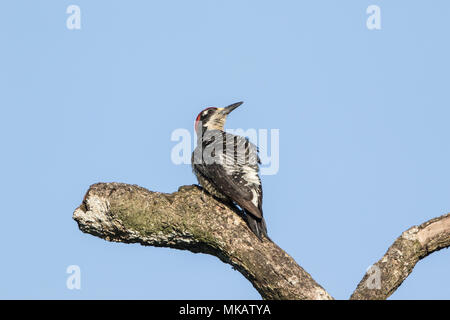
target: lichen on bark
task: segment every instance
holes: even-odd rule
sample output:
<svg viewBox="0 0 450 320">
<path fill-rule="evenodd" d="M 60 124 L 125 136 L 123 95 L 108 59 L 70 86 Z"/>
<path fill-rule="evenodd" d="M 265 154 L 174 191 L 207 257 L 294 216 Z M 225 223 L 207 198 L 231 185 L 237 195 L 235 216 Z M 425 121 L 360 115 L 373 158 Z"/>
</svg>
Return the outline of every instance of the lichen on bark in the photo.
<svg viewBox="0 0 450 320">
<path fill-rule="evenodd" d="M 214 198 L 195 185 L 180 187 L 178 191 L 170 194 L 150 191 L 139 186 L 120 183 L 96 183 L 89 188 L 80 206 L 74 211 L 73 216 L 81 231 L 111 241 L 130 243 L 138 243 L 148 246 L 167 247 L 214 255 L 222 261 L 231 265 L 249 280 L 264 299 L 333 299 L 291 256 L 269 240 L 260 241 L 247 226 L 238 210 Z M 450 246 L 450 213 L 406 230 L 393 244 L 382 258 L 375 264 L 381 272 L 381 287 L 377 289 L 368 289 L 366 280 L 371 276 L 367 272 L 350 298 L 354 299 L 387 299 L 410 273 L 418 261 L 432 252 Z"/>
</svg>

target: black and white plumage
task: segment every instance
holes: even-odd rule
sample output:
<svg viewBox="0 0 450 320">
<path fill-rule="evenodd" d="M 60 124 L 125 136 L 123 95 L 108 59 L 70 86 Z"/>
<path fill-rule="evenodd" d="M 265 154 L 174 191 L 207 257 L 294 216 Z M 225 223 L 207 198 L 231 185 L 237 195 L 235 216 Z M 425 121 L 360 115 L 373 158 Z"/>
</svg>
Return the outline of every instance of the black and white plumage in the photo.
<svg viewBox="0 0 450 320">
<path fill-rule="evenodd" d="M 244 210 L 247 224 L 261 241 L 264 235 L 268 239 L 266 225 L 263 217 L 262 202 L 263 193 L 260 178 L 258 174 L 260 161 L 257 147 L 244 137 L 224 132 L 224 126 L 227 115 L 243 102 L 239 102 L 224 108 L 208 108 L 202 111 L 196 119 L 195 128 L 197 135 L 197 146 L 192 155 L 192 165 L 193 171 L 202 187 L 211 194 L 226 202 L 235 203 Z"/>
</svg>

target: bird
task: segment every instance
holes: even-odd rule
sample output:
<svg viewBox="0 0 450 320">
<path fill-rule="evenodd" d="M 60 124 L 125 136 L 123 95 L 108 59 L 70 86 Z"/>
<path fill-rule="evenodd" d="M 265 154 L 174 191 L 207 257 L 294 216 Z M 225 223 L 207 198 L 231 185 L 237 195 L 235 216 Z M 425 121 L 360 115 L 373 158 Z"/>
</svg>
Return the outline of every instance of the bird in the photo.
<svg viewBox="0 0 450 320">
<path fill-rule="evenodd" d="M 264 237 L 271 241 L 268 235 L 266 224 L 263 215 L 262 203 L 263 195 L 261 180 L 259 176 L 259 167 L 261 163 L 258 153 L 258 148 L 245 137 L 225 132 L 224 127 L 228 115 L 244 102 L 240 101 L 223 108 L 209 107 L 201 111 L 196 118 L 194 128 L 197 135 L 197 145 L 192 153 L 191 162 L 193 171 L 200 185 L 209 193 L 223 202 L 239 206 L 244 213 L 243 217 L 251 230 L 262 242 Z"/>
</svg>

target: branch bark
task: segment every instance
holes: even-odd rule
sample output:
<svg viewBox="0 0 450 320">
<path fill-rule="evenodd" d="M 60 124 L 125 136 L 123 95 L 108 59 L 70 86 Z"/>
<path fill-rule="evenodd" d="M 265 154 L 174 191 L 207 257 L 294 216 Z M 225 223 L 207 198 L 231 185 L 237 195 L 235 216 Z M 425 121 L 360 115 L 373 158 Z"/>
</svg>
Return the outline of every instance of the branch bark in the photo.
<svg viewBox="0 0 450 320">
<path fill-rule="evenodd" d="M 387 251 L 385 255 L 368 270 L 352 295 L 350 299 L 366 300 L 387 299 L 401 284 L 409 275 L 412 271 L 415 265 L 422 259 L 434 252 L 450 246 L 450 213 L 430 220 L 418 226 L 414 226 L 401 234 Z M 376 277 L 380 277 L 378 284 L 371 281 L 377 282 Z"/>
<path fill-rule="evenodd" d="M 222 261 L 231 265 L 248 279 L 264 299 L 333 299 L 296 261 L 274 243 L 268 240 L 260 241 L 249 229 L 238 212 L 205 193 L 196 185 L 180 187 L 178 191 L 170 194 L 150 191 L 138 186 L 119 183 L 99 183 L 91 186 L 86 194 L 82 203 L 73 213 L 73 217 L 77 222 L 81 231 L 111 241 L 129 243 L 139 243 L 143 245 L 173 248 L 214 255 Z M 450 213 L 409 229 L 401 234 L 384 255 L 364 276 L 353 293 L 350 299 L 386 299 L 396 290 L 412 271 L 417 262 L 433 252 L 450 246 Z"/>
<path fill-rule="evenodd" d="M 205 193 L 198 186 L 182 186 L 178 191 L 171 194 L 150 191 L 138 186 L 116 183 L 98 183 L 90 187 L 81 205 L 75 210 L 73 217 L 82 231 L 107 240 L 112 241 L 173 248 L 214 255 L 224 262 L 231 265 L 248 279 L 264 299 L 333 299 L 330 295 L 301 267 L 285 252 L 274 243 L 268 240 L 261 241 L 252 233 L 243 220 L 233 209 Z"/>
</svg>

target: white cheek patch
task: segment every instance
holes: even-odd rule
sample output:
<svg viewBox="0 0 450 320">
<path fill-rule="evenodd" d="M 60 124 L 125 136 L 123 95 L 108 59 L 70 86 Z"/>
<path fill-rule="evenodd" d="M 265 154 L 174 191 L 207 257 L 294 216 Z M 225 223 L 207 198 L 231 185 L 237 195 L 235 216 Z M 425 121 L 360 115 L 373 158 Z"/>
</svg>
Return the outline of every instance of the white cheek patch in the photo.
<svg viewBox="0 0 450 320">
<path fill-rule="evenodd" d="M 225 118 L 220 116 L 220 115 L 215 114 L 211 116 L 211 117 L 206 123 L 206 128 L 210 130 L 219 130 L 223 131 L 224 130 Z"/>
</svg>

